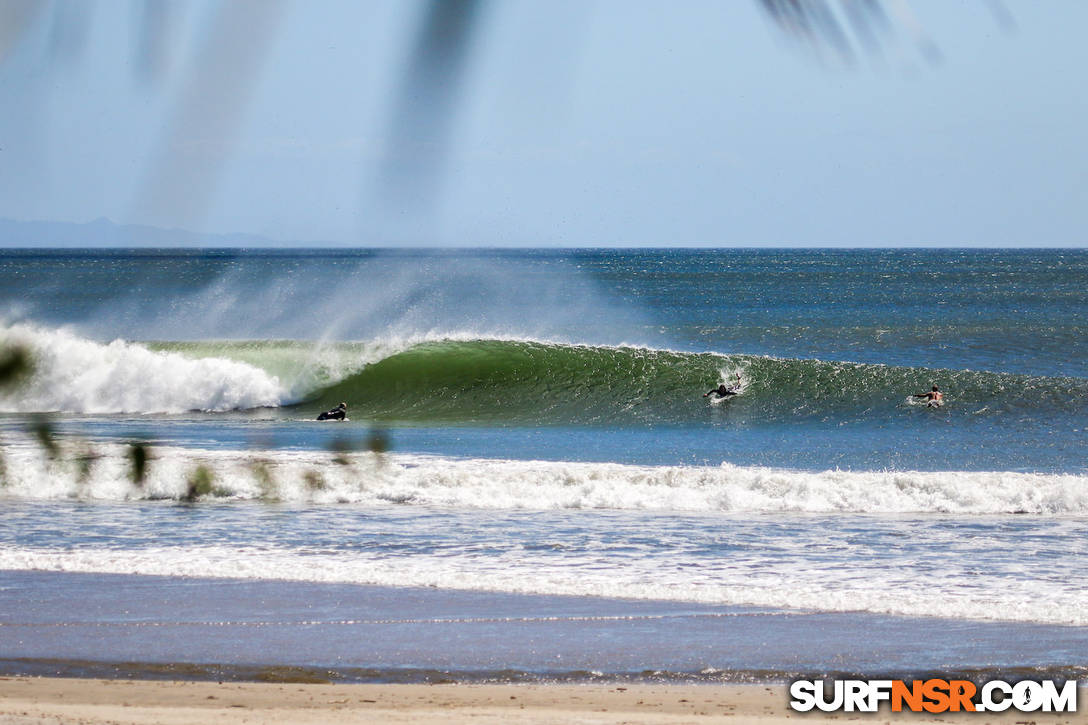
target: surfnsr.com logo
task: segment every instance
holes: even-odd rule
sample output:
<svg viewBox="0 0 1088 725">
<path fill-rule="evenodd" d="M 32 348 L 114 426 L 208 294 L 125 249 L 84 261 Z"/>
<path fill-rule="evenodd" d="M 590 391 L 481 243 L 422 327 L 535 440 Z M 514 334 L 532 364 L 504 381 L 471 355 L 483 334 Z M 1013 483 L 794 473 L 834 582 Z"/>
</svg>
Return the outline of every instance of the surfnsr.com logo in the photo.
<svg viewBox="0 0 1088 725">
<path fill-rule="evenodd" d="M 823 711 L 876 712 L 885 701 L 893 712 L 905 711 L 936 713 L 965 711 L 970 712 L 1001 712 L 1011 708 L 1023 712 L 1077 712 L 1077 682 L 1070 679 L 1060 686 L 1053 680 L 1009 682 L 994 679 L 979 686 L 968 680 L 929 679 L 908 681 L 898 680 L 834 680 L 826 690 L 822 680 L 797 680 L 790 685 L 790 707 L 796 711 L 805 712 L 817 709 Z"/>
</svg>

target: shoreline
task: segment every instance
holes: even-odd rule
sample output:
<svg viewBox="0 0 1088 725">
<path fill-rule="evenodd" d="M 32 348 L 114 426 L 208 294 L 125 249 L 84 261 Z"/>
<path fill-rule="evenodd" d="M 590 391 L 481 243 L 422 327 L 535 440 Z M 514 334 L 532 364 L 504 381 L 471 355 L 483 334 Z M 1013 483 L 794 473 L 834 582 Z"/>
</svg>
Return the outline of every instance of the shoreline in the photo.
<svg viewBox="0 0 1088 725">
<path fill-rule="evenodd" d="M 432 686 L 444 685 L 574 687 L 745 687 L 758 686 L 781 688 L 798 679 L 945 679 L 968 680 L 980 684 L 993 679 L 1015 681 L 1030 679 L 1074 680 L 1088 688 L 1088 667 L 1081 665 L 1042 667 L 975 667 L 857 671 L 825 667 L 806 671 L 773 669 L 708 669 L 701 671 L 675 671 L 646 669 L 641 671 L 556 670 L 532 671 L 509 667 L 488 670 L 448 669 L 395 665 L 368 667 L 361 666 L 297 664 L 289 662 L 239 663 L 86 660 L 57 657 L 23 658 L 0 656 L 0 679 L 55 679 L 76 680 L 305 685 Z"/>
<path fill-rule="evenodd" d="M 541 723 L 568 722 L 660 725 L 699 722 L 720 722 L 778 724 L 790 722 L 837 722 L 859 719 L 876 722 L 907 720 L 917 723 L 946 723 L 960 718 L 956 715 L 906 714 L 882 710 L 876 713 L 796 713 L 789 708 L 785 685 L 684 685 L 446 684 L 440 685 L 384 684 L 214 683 L 210 682 L 21 678 L 0 678 L 0 724 L 13 725 L 46 721 L 90 725 L 110 723 L 170 725 L 195 722 L 242 723 L 344 723 L 361 721 L 421 725 L 452 722 Z M 970 718 L 971 723 L 1088 723 L 1088 707 L 1077 713 L 1002 713 Z"/>
<path fill-rule="evenodd" d="M 892 616 L 860 612 L 812 612 L 671 602 L 260 580 L 230 580 L 20 571 L 0 571 L 5 600 L 0 612 L 0 674 L 108 678 L 237 680 L 271 678 L 315 682 L 426 683 L 553 682 L 654 684 L 784 682 L 803 676 L 941 676 L 1014 679 L 1029 677 L 1088 679 L 1088 627 Z"/>
</svg>

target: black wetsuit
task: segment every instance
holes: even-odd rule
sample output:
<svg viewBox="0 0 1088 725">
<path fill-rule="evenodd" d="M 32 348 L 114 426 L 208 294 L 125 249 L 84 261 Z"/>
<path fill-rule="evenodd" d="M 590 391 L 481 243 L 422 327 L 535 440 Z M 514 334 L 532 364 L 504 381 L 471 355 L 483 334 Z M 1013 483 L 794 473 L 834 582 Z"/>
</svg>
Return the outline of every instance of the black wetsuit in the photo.
<svg viewBox="0 0 1088 725">
<path fill-rule="evenodd" d="M 727 387 L 725 384 L 721 384 L 717 388 L 710 391 L 704 397 L 708 396 L 713 393 L 717 393 L 718 397 L 723 397 L 737 395 L 738 391 L 734 388 Z"/>
<path fill-rule="evenodd" d="M 332 410 L 320 413 L 316 420 L 344 420 L 346 417 L 346 408 L 338 406 Z"/>
</svg>

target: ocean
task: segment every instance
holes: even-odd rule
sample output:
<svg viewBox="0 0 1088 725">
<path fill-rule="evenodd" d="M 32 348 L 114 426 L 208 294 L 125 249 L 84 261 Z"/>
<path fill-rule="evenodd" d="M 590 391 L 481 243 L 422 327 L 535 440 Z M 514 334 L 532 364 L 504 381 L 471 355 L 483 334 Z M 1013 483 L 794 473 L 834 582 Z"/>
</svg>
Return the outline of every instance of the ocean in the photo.
<svg viewBox="0 0 1088 725">
<path fill-rule="evenodd" d="M 10 250 L 0 252 L 0 345 L 29 351 L 34 370 L 0 396 L 0 669 L 21 673 L 78 661 L 75 671 L 121 662 L 333 668 L 363 678 L 409 671 L 453 677 L 559 676 L 782 677 L 798 672 L 935 670 L 1088 672 L 1088 485 L 1088 252 L 1077 250 L 901 250 L 665 249 L 373 250 Z M 343 401 L 349 420 L 318 423 L 315 416 Z M 369 649 L 346 647 L 345 631 L 365 631 Z M 939 408 L 914 395 L 935 386 L 945 395 Z M 733 397 L 703 396 L 721 383 L 740 386 Z M 446 624 L 445 646 L 428 629 Z"/>
</svg>

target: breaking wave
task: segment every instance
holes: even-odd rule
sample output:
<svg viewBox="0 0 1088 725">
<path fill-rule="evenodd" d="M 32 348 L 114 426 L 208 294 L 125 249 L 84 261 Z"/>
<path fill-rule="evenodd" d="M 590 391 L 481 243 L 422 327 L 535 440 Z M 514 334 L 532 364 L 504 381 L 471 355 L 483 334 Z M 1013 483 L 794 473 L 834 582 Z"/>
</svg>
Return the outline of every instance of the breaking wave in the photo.
<svg viewBox="0 0 1088 725">
<path fill-rule="evenodd" d="M 1088 514 L 1088 475 L 1008 472 L 808 471 L 745 466 L 643 466 L 609 463 L 460 459 L 403 454 L 331 453 L 320 451 L 265 451 L 251 452 L 160 447 L 153 450 L 146 480 L 140 487 L 131 482 L 131 465 L 126 446 L 111 443 L 98 447 L 90 457 L 84 448 L 54 460 L 31 443 L 8 446 L 0 495 L 29 499 L 144 500 L 184 500 L 193 471 L 201 465 L 210 472 L 212 485 L 204 498 L 226 500 L 264 500 L 375 505 L 401 504 L 476 509 L 527 510 L 589 509 L 727 512 L 1034 514 Z"/>
<path fill-rule="evenodd" d="M 15 325 L 0 331 L 0 342 L 25 344 L 34 352 L 37 369 L 28 386 L 0 398 L 0 412 L 142 413 L 216 411 L 300 404 L 308 417 L 319 408 L 348 400 L 353 417 L 390 422 L 513 424 L 682 423 L 704 419 L 708 402 L 702 396 L 709 388 L 740 377 L 741 395 L 724 401 L 730 410 L 752 422 L 855 417 L 912 406 L 911 394 L 939 381 L 945 393 L 945 414 L 976 416 L 1029 411 L 1074 412 L 1088 396 L 1088 380 L 968 370 L 951 370 L 645 348 L 436 334 L 413 338 L 324 344 L 290 340 L 135 343 L 117 340 L 106 344 L 83 339 L 70 332 Z"/>
<path fill-rule="evenodd" d="M 143 345 L 117 340 L 104 344 L 85 339 L 65 330 L 45 330 L 25 325 L 17 325 L 0 330 L 0 345 L 21 345 L 30 349 L 35 369 L 25 385 L 0 395 L 0 412 L 143 413 L 167 413 L 193 410 L 218 411 L 279 405 L 284 392 L 278 378 L 252 365 L 223 358 L 193 359 L 177 353 L 152 350 Z"/>
</svg>

